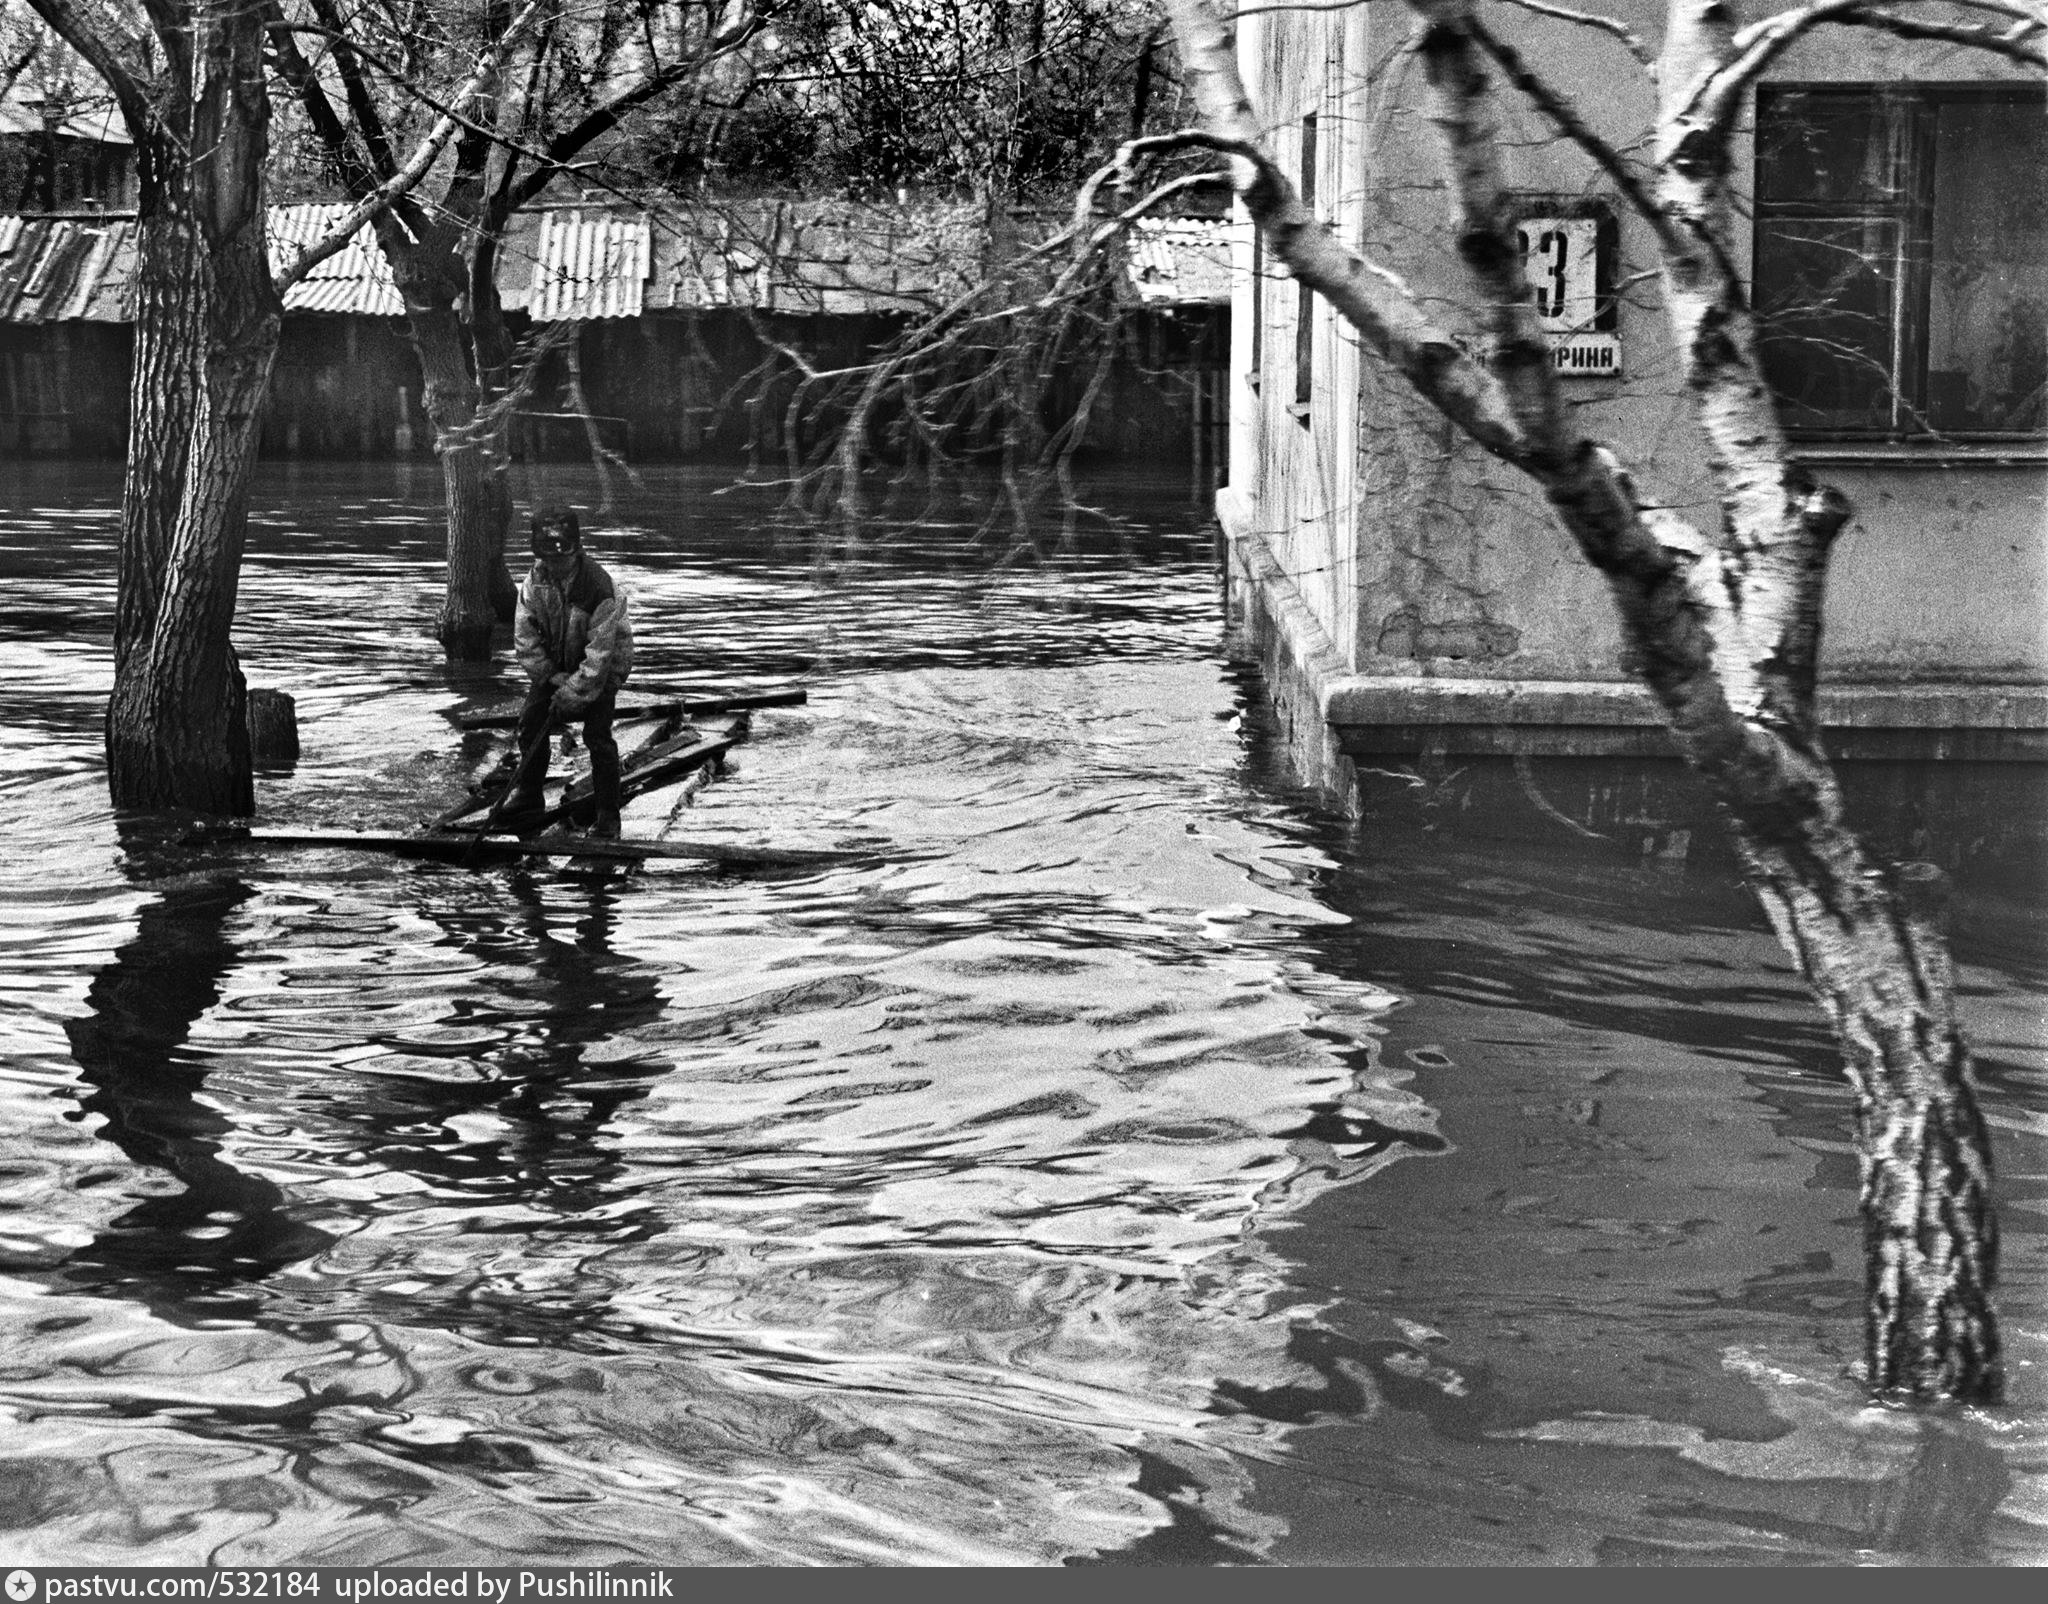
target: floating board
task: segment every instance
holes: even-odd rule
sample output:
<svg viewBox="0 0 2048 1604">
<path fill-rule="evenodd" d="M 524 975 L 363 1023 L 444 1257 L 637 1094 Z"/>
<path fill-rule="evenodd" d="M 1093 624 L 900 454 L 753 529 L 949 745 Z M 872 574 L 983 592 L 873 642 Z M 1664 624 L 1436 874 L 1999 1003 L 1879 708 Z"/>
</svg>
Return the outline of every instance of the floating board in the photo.
<svg viewBox="0 0 2048 1604">
<path fill-rule="evenodd" d="M 478 836 L 452 833 L 418 835 L 332 829 L 251 828 L 210 831 L 205 838 L 213 842 L 287 848 L 320 848 L 363 851 L 442 861 L 466 862 L 472 859 L 510 859 L 548 857 L 634 863 L 652 860 L 682 860 L 761 867 L 799 867 L 851 862 L 867 855 L 849 850 L 754 847 L 718 842 L 677 840 L 652 842 L 584 837 L 525 838 L 509 835 Z"/>
<path fill-rule="evenodd" d="M 633 722 L 657 718 L 705 716 L 756 709 L 803 705 L 807 700 L 807 691 L 799 689 L 692 700 L 667 700 L 618 706 L 614 715 L 614 723 Z M 513 708 L 459 715 L 456 720 L 457 726 L 463 730 L 517 728 L 520 716 L 519 708 Z"/>
<path fill-rule="evenodd" d="M 507 763 L 419 833 L 223 826 L 193 838 L 217 844 L 371 852 L 454 863 L 556 858 L 591 864 L 634 864 L 657 859 L 768 867 L 800 867 L 851 862 L 873 855 L 849 850 L 760 847 L 709 841 L 643 841 L 543 833 L 589 805 L 595 795 L 587 773 L 569 782 L 550 806 L 521 818 L 524 835 L 499 831 L 497 801 L 517 764 Z M 622 802 L 672 786 L 706 770 L 748 735 L 752 708 L 799 705 L 806 700 L 806 691 L 796 689 L 714 699 L 676 700 L 619 710 L 614 718 L 660 721 L 621 762 Z M 518 710 L 466 716 L 459 721 L 465 729 L 517 727 Z M 718 727 L 701 730 L 687 722 L 691 715 L 724 717 Z"/>
<path fill-rule="evenodd" d="M 743 714 L 733 727 L 708 739 L 695 730 L 647 747 L 622 762 L 621 791 L 622 802 L 678 782 L 700 767 L 722 758 L 746 733 Z M 587 775 L 573 782 L 559 800 L 531 818 L 530 822 L 535 831 L 562 821 L 576 809 L 594 798 L 594 789 Z M 440 830 L 475 829 L 470 815 L 489 814 L 497 795 L 488 791 L 471 797 L 436 819 L 431 827 Z"/>
</svg>

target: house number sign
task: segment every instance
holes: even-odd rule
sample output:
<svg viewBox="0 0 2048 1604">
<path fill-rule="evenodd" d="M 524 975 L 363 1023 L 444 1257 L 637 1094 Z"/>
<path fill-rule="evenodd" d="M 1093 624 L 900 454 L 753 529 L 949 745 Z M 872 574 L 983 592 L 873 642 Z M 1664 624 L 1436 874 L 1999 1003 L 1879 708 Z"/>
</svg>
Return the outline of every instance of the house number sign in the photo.
<svg viewBox="0 0 2048 1604">
<path fill-rule="evenodd" d="M 1548 339 L 1555 366 L 1561 377 L 1619 377 L 1623 372 L 1621 344 L 1615 324 L 1612 293 L 1601 294 L 1612 277 L 1610 262 L 1602 260 L 1603 252 L 1611 252 L 1612 227 L 1599 215 L 1524 216 L 1517 229 L 1524 274 L 1540 323 Z"/>
</svg>

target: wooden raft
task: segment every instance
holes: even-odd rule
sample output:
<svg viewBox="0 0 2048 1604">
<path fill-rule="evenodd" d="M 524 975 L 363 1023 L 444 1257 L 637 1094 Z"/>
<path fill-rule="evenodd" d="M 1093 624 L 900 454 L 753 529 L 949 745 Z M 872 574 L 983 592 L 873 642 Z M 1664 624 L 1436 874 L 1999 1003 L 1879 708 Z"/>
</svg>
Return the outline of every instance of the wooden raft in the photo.
<svg viewBox="0 0 2048 1604">
<path fill-rule="evenodd" d="M 494 813 L 519 759 L 515 750 L 474 783 L 467 795 L 418 833 L 230 826 L 205 832 L 205 840 L 277 847 L 334 848 L 463 863 L 544 857 L 624 865 L 656 860 L 685 860 L 737 865 L 797 867 L 854 861 L 863 854 L 846 850 L 758 847 L 699 840 L 632 841 L 565 835 L 559 828 L 594 801 L 594 788 L 587 773 L 574 779 L 540 812 L 523 817 L 518 835 L 497 829 Z M 621 786 L 623 802 L 680 783 L 719 761 L 748 734 L 753 708 L 802 705 L 807 693 L 800 689 L 716 698 L 670 699 L 618 710 L 614 723 L 656 721 L 656 727 L 629 753 L 621 753 Z M 457 722 L 464 729 L 516 729 L 520 713 L 514 709 L 463 715 Z M 722 721 L 700 727 L 688 721 L 718 715 Z"/>
<path fill-rule="evenodd" d="M 650 842 L 569 837 L 528 837 L 447 833 L 402 834 L 332 829 L 228 828 L 209 833 L 209 841 L 286 847 L 331 848 L 377 852 L 435 861 L 503 860 L 542 857 L 628 863 L 667 859 L 772 867 L 797 867 L 855 861 L 861 854 L 843 850 L 751 847 L 720 842 L 677 840 Z"/>
</svg>

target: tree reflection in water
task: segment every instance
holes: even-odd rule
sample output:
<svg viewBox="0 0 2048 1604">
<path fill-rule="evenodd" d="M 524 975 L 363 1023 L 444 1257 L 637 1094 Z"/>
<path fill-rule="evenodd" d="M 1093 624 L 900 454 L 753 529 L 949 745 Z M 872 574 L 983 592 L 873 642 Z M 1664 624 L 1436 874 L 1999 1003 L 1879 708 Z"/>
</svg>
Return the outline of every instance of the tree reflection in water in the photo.
<svg viewBox="0 0 2048 1604">
<path fill-rule="evenodd" d="M 88 1013 L 66 1024 L 72 1051 L 90 1091 L 79 1108 L 106 1121 L 99 1134 L 133 1161 L 175 1177 L 182 1190 L 148 1198 L 115 1220 L 69 1258 L 66 1278 L 98 1287 L 126 1287 L 166 1318 L 246 1313 L 250 1298 L 231 1290 L 316 1253 L 332 1238 L 292 1218 L 282 1189 L 267 1179 L 246 1173 L 222 1158 L 222 1142 L 233 1123 L 202 1097 L 208 1071 L 205 1059 L 185 1050 L 195 1024 L 218 1002 L 238 956 L 229 926 L 254 891 L 230 872 L 150 876 L 152 853 L 146 847 L 129 856 L 129 876 L 157 895 L 140 913 L 135 934 L 96 976 L 87 994 Z"/>
</svg>

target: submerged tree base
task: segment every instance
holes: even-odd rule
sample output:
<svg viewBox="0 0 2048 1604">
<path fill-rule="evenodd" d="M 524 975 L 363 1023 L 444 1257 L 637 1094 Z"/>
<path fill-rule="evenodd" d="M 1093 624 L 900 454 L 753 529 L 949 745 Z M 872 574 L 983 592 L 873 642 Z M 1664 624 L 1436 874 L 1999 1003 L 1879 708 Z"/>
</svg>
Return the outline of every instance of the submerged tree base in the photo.
<svg viewBox="0 0 2048 1604">
<path fill-rule="evenodd" d="M 497 626 L 495 615 L 484 619 L 453 620 L 444 612 L 437 628 L 437 637 L 450 661 L 483 663 L 491 661 Z"/>
</svg>

